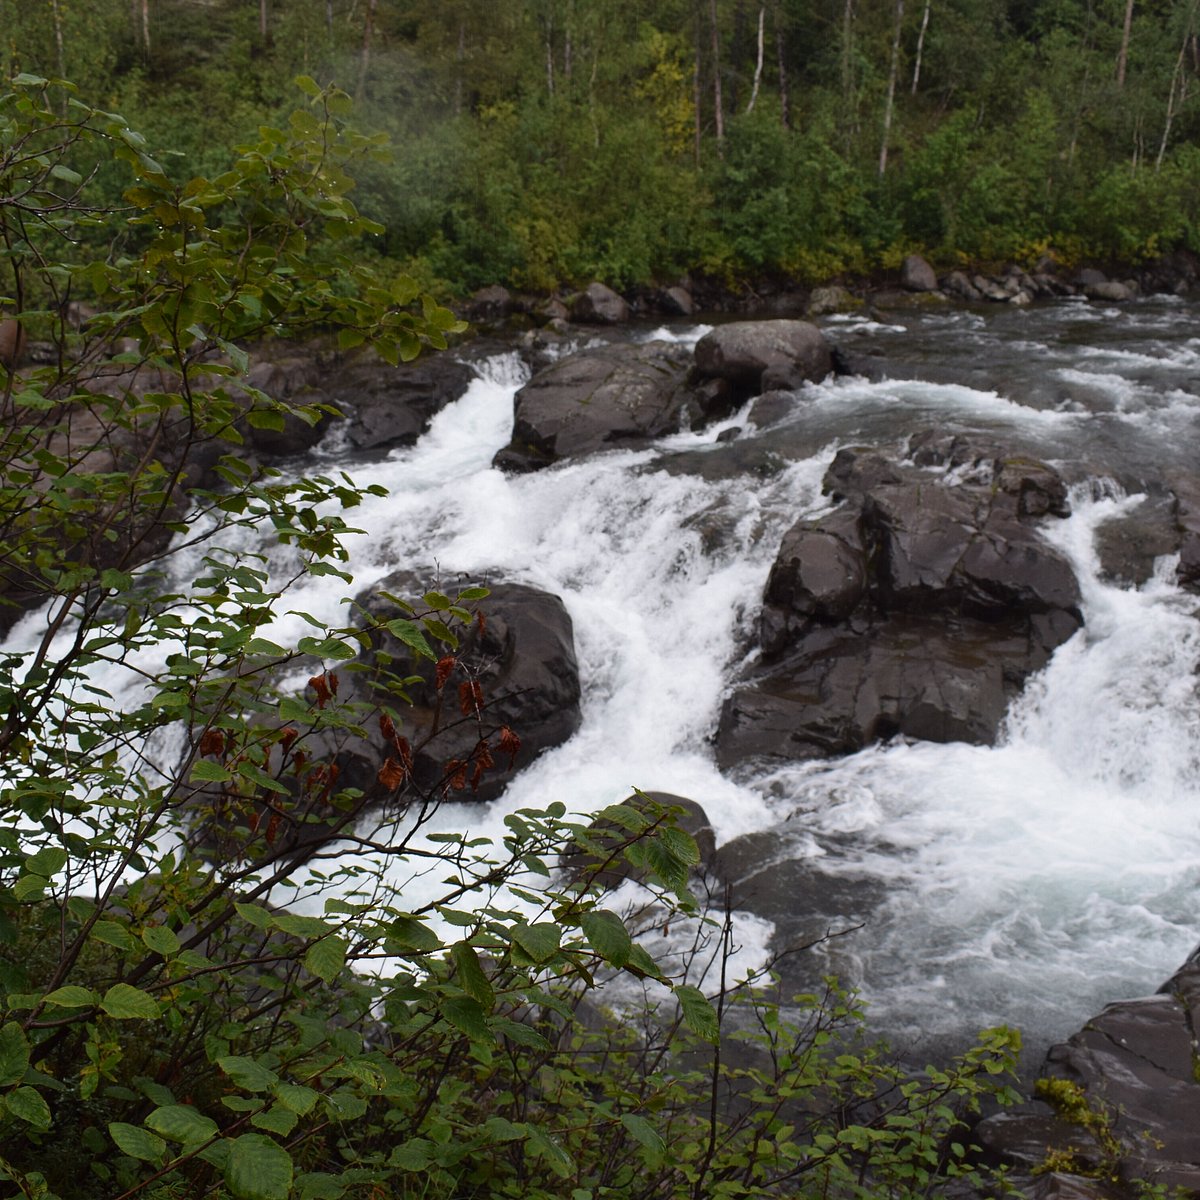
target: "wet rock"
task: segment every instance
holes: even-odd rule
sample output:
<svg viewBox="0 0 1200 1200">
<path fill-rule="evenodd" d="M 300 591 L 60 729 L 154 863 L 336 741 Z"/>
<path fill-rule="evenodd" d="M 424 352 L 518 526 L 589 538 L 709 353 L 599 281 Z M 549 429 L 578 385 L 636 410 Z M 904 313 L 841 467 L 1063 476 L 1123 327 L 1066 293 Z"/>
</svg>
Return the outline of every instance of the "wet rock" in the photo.
<svg viewBox="0 0 1200 1200">
<path fill-rule="evenodd" d="M 628 878 L 643 878 L 644 874 L 633 867 L 621 854 L 621 848 L 629 843 L 634 834 L 625 824 L 606 818 L 601 814 L 588 827 L 589 838 L 600 848 L 594 852 L 577 849 L 564 853 L 560 865 L 572 875 L 577 875 L 589 867 L 593 868 L 591 879 L 603 887 L 615 887 Z M 700 856 L 697 873 L 702 874 L 713 864 L 716 851 L 716 836 L 710 820 L 703 806 L 692 799 L 665 792 L 633 793 L 619 803 L 635 809 L 657 824 L 669 823 L 689 834 L 695 842 Z M 671 810 L 668 823 L 664 810 Z"/>
<path fill-rule="evenodd" d="M 867 558 L 856 514 L 841 511 L 825 519 L 801 520 L 785 534 L 766 585 L 759 641 L 766 656 L 777 656 L 799 635 L 813 618 L 836 622 L 848 618 L 865 598 L 868 576 Z"/>
<path fill-rule="evenodd" d="M 1095 543 L 1103 577 L 1107 580 L 1126 586 L 1140 586 L 1153 577 L 1156 558 L 1178 552 L 1180 547 L 1180 532 L 1175 523 L 1175 500 L 1169 497 L 1147 497 L 1133 510 L 1102 523 L 1097 529 Z"/>
<path fill-rule="evenodd" d="M 1177 569 L 1177 580 L 1180 586 L 1194 592 L 1200 592 L 1200 477 L 1188 475 L 1173 474 L 1168 481 L 1176 497 L 1175 524 L 1178 531 L 1180 560 Z"/>
<path fill-rule="evenodd" d="M 1026 673 L 1038 656 L 1027 632 L 1014 627 L 1004 630 L 964 621 L 931 620 L 902 616 L 876 626 L 850 624 L 843 628 L 813 630 L 782 665 L 734 693 L 723 706 L 717 738 L 718 763 L 727 770 L 751 759 L 803 760 L 848 754 L 899 734 L 922 740 L 987 744 L 994 741 L 1013 690 L 1009 677 Z"/>
<path fill-rule="evenodd" d="M 1133 299 L 1134 293 L 1126 284 L 1116 281 L 1104 280 L 1100 282 L 1087 284 L 1083 288 L 1085 295 L 1088 299 L 1109 302 L 1125 302 Z"/>
<path fill-rule="evenodd" d="M 347 438 L 354 450 L 377 451 L 412 445 L 426 431 L 433 416 L 464 394 L 475 375 L 469 367 L 445 354 L 420 358 L 411 363 L 391 366 L 372 352 L 361 355 L 347 364 L 331 371 L 324 379 L 324 387 L 348 417 Z"/>
<path fill-rule="evenodd" d="M 540 372 L 516 394 L 513 435 L 510 444 L 496 455 L 495 464 L 505 470 L 532 471 L 563 459 L 583 456 L 603 449 L 642 446 L 650 440 L 733 410 L 732 398 L 718 380 L 694 388 L 685 385 L 689 364 L 687 351 L 675 344 L 653 342 L 640 345 L 613 345 L 576 354 L 555 363 Z"/>
<path fill-rule="evenodd" d="M 1074 280 L 1075 285 L 1082 290 L 1100 285 L 1108 282 L 1107 276 L 1100 270 L 1093 268 L 1082 268 L 1077 273 Z"/>
<path fill-rule="evenodd" d="M 514 298 L 507 288 L 497 284 L 477 290 L 472 296 L 466 308 L 466 316 L 469 321 L 479 323 L 488 323 L 502 321 L 511 316 L 516 309 Z"/>
<path fill-rule="evenodd" d="M 616 325 L 628 321 L 631 315 L 629 306 L 623 298 L 610 288 L 600 282 L 593 282 L 572 300 L 570 307 L 571 319 L 586 324 Z"/>
<path fill-rule="evenodd" d="M 761 666 L 726 700 L 717 735 L 718 761 L 728 769 L 750 759 L 801 759 L 846 754 L 895 735 L 933 741 L 993 742 L 1014 693 L 1081 624 L 1079 588 L 1068 562 L 1039 535 L 1034 518 L 1065 511 L 1065 487 L 1050 467 L 962 437 L 936 435 L 913 439 L 919 454 L 936 466 L 958 460 L 957 470 L 938 473 L 894 462 L 876 452 L 853 448 L 840 450 L 826 477 L 826 490 L 844 503 L 830 516 L 800 519 L 786 534 L 768 578 L 760 621 Z"/>
<path fill-rule="evenodd" d="M 823 480 L 822 491 L 836 502 L 850 498 L 859 499 L 875 486 L 898 484 L 902 478 L 900 470 L 893 461 L 873 449 L 860 447 L 847 447 L 838 451 Z"/>
<path fill-rule="evenodd" d="M 372 632 L 370 648 L 359 655 L 357 672 L 346 672 L 343 696 L 388 702 L 388 680 L 416 678 L 403 688 L 412 705 L 392 701 L 403 722 L 402 732 L 414 749 L 414 779 L 420 789 L 437 794 L 445 792 L 453 774 L 449 762 L 466 763 L 465 788 L 451 788 L 449 795 L 485 801 L 499 795 L 509 781 L 543 751 L 565 742 L 580 725 L 580 685 L 571 618 L 558 597 L 521 583 L 489 583 L 490 595 L 476 605 L 485 615 L 485 623 L 473 623 L 460 638 L 454 665 L 439 695 L 433 662 L 417 657 L 403 641 L 387 631 Z M 402 571 L 387 578 L 355 601 L 379 622 L 408 616 L 380 593 L 416 599 L 435 586 L 453 596 L 460 588 Z M 367 740 L 353 743 L 339 757 L 342 785 L 374 789 L 378 770 L 394 752 L 374 725 L 369 723 Z M 482 708 L 462 710 L 463 686 L 474 682 L 481 688 Z M 521 746 L 514 756 L 502 750 L 498 733 L 506 725 L 518 735 Z M 475 768 L 489 757 L 495 761 L 476 778 Z"/>
<path fill-rule="evenodd" d="M 782 828 L 741 835 L 718 849 L 713 864 L 714 873 L 729 889 L 732 908 L 765 918 L 779 925 L 790 948 L 824 938 L 827 934 L 862 922 L 886 896 L 886 888 L 878 881 L 847 874 L 832 874 L 821 869 L 820 859 L 806 852 L 803 836 Z"/>
<path fill-rule="evenodd" d="M 811 323 L 794 320 L 736 322 L 719 326 L 700 339 L 695 348 L 696 375 L 700 378 L 725 381 L 739 398 L 746 399 L 772 389 L 794 389 L 806 382 L 823 380 L 832 370 L 831 347 L 821 331 Z"/>
<path fill-rule="evenodd" d="M 905 257 L 901 269 L 901 286 L 907 290 L 917 292 L 927 292 L 937 290 L 938 286 L 937 276 L 930 264 L 922 257 L 916 254 Z"/>
<path fill-rule="evenodd" d="M 1069 1161 L 1077 1171 L 1099 1169 L 1105 1153 L 1092 1132 L 1057 1115 L 1049 1105 L 1033 1102 L 988 1117 L 977 1126 L 974 1132 L 988 1163 L 997 1166 L 1004 1165 L 1028 1171 L 1044 1168 L 1051 1154 L 1056 1154 L 1062 1162 Z"/>
<path fill-rule="evenodd" d="M 259 359 L 251 365 L 247 377 L 249 385 L 275 399 L 286 400 L 297 405 L 330 405 L 333 400 L 319 384 L 318 367 L 312 354 L 302 352 L 273 359 Z M 283 429 L 276 430 L 255 427 L 246 422 L 241 426 L 248 442 L 261 457 L 282 458 L 295 456 L 307 452 L 324 436 L 332 419 L 327 413 L 312 425 L 292 413 L 284 417 Z"/>
<path fill-rule="evenodd" d="M 809 317 L 856 311 L 863 307 L 863 301 L 855 296 L 846 288 L 839 286 L 830 286 L 813 289 L 805 312 Z"/>
<path fill-rule="evenodd" d="M 1136 1196 L 1147 1183 L 1194 1194 L 1200 1187 L 1200 1085 L 1197 1081 L 1195 1031 L 1200 1013 L 1200 967 L 1193 957 L 1156 995 L 1111 1004 L 1066 1042 L 1051 1048 L 1042 1070 L 1049 1083 L 1038 1088 L 1050 1103 L 1027 1104 L 1019 1113 L 991 1116 L 977 1127 L 975 1135 L 993 1161 L 1025 1168 L 1037 1166 L 1036 1157 L 1074 1162 L 1076 1170 L 1096 1173 L 1113 1182 L 1101 1191 L 1091 1191 L 1072 1174 L 1052 1194 L 1058 1196 Z"/>
</svg>

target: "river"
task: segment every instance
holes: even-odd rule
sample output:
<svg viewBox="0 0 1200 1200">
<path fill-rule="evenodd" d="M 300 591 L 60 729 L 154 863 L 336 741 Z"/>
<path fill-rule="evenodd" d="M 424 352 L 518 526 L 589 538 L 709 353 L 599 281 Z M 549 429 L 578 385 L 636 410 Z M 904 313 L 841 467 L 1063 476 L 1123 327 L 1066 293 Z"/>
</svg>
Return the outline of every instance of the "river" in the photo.
<svg viewBox="0 0 1200 1200">
<path fill-rule="evenodd" d="M 909 1050 L 961 1041 L 986 1024 L 1015 1023 L 1038 1048 L 1070 1033 L 1108 1001 L 1154 990 L 1197 943 L 1196 881 L 1200 875 L 1200 711 L 1195 690 L 1200 651 L 1197 599 L 1175 587 L 1169 560 L 1140 588 L 1105 582 L 1098 567 L 1095 532 L 1162 489 L 1168 471 L 1195 468 L 1200 397 L 1200 310 L 1174 298 L 1154 297 L 1116 308 L 1075 301 L 1024 308 L 907 310 L 826 320 L 829 337 L 873 372 L 806 386 L 785 418 L 762 431 L 745 426 L 742 413 L 699 433 L 673 435 L 643 451 L 618 451 L 518 477 L 491 468 L 492 455 L 510 438 L 513 395 L 528 373 L 515 352 L 477 362 L 478 379 L 415 446 L 376 460 L 350 461 L 335 431 L 316 454 L 321 470 L 334 465 L 390 491 L 352 513 L 365 534 L 350 541 L 357 592 L 399 567 L 436 564 L 445 575 L 524 581 L 561 595 L 572 617 L 583 683 L 583 727 L 568 743 L 544 755 L 491 804 L 445 804 L 436 827 L 501 837 L 506 813 L 556 800 L 589 813 L 640 788 L 689 796 L 704 805 L 722 842 L 756 830 L 776 830 L 779 856 L 804 859 L 855 911 L 828 913 L 831 927 L 862 926 L 808 957 L 814 974 L 833 968 L 864 991 L 875 1027 Z M 839 445 L 870 443 L 897 450 L 923 428 L 984 431 L 1055 464 L 1073 484 L 1071 517 L 1045 529 L 1076 566 L 1086 623 L 1014 705 L 996 748 L 897 741 L 836 761 L 723 777 L 710 743 L 731 678 L 753 652 L 754 624 L 768 570 L 783 533 L 799 516 L 822 509 L 821 477 Z M 341 622 L 344 586 L 327 578 L 302 585 L 288 606 Z M 737 925 L 747 961 L 762 950 L 773 930 L 749 918 Z M 632 336 L 694 342 L 704 325 L 636 330 Z M 280 618 L 276 638 L 306 633 L 298 618 Z"/>
</svg>

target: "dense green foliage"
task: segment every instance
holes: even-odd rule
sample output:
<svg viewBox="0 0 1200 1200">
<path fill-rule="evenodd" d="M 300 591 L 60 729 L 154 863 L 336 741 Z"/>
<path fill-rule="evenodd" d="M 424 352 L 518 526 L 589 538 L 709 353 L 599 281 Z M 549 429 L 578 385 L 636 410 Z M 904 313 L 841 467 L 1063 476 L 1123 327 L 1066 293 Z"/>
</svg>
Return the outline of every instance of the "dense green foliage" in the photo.
<svg viewBox="0 0 1200 1200">
<path fill-rule="evenodd" d="M 69 76 L 131 116 L 158 149 L 183 155 L 184 173 L 209 174 L 222 146 L 277 118 L 296 72 L 339 85 L 359 100 L 362 129 L 387 131 L 399 153 L 361 173 L 359 206 L 388 230 L 363 246 L 407 263 L 420 279 L 461 289 L 492 282 L 539 288 L 599 277 L 617 285 L 664 281 L 690 269 L 730 282 L 776 272 L 809 280 L 892 267 L 910 250 L 923 249 L 947 265 L 959 258 L 1032 262 L 1049 249 L 1063 260 L 1135 261 L 1179 245 L 1199 249 L 1200 16 L 1194 0 L 609 0 L 448 0 L 436 7 L 407 0 L 259 0 L 96 0 L 88 4 L 0 2 L 8 67 Z"/>
<path fill-rule="evenodd" d="M 219 1196 L 243 1200 L 385 1196 L 538 1198 L 926 1195 L 976 1172 L 965 1130 L 984 1098 L 1005 1098 L 1017 1037 L 995 1030 L 954 1064 L 911 1075 L 865 1040 L 857 1007 L 834 988 L 781 1005 L 759 989 L 726 983 L 732 924 L 703 913 L 689 889 L 698 849 L 655 805 L 614 804 L 592 821 L 571 819 L 561 804 L 510 815 L 501 846 L 421 830 L 467 769 L 458 761 L 433 789 L 415 784 L 411 761 L 440 731 L 406 724 L 405 677 L 366 697 L 352 689 L 369 618 L 336 629 L 302 613 L 312 631 L 288 645 L 274 630 L 292 581 L 307 574 L 350 579 L 343 538 L 361 493 L 346 476 L 286 480 L 241 449 L 253 430 L 319 421 L 322 411 L 251 387 L 247 345 L 316 329 L 345 349 L 368 343 L 391 363 L 443 344 L 455 318 L 359 249 L 378 230 L 350 202 L 351 168 L 374 162 L 379 145 L 345 126 L 350 97 L 300 77 L 306 106 L 230 152 L 227 166 L 179 181 L 120 116 L 88 107 L 68 88 L 22 73 L 0 95 L 0 295 L 10 339 L 18 326 L 40 345 L 34 361 L 0 357 L 0 588 L 8 618 L 28 614 L 0 661 L 0 1183 L 28 1199 Z M 386 627 L 449 687 L 459 637 L 485 590 L 396 602 Z M 478 722 L 475 771 L 514 749 L 518 733 L 487 728 L 486 699 L 466 680 L 461 720 Z M 338 784 L 340 750 L 361 744 L 370 725 L 392 748 L 367 788 Z M 669 969 L 654 960 L 644 934 L 667 919 L 694 931 L 693 950 Z M 642 914 L 619 910 L 604 882 L 618 869 L 643 877 Z M 172 558 L 199 544 L 204 567 L 183 579 Z M 119 206 L 103 199 L 123 176 Z"/>
</svg>

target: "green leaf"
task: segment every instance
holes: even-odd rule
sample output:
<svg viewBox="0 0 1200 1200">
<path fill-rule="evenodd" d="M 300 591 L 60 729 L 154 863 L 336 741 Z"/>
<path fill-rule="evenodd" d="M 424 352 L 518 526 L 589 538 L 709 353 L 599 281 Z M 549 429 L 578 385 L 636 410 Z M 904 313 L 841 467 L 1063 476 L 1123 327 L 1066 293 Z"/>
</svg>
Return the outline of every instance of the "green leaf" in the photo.
<svg viewBox="0 0 1200 1200">
<path fill-rule="evenodd" d="M 165 957 L 176 954 L 180 948 L 180 943 L 176 934 L 169 928 L 162 926 L 146 926 L 142 932 L 142 939 L 148 948 Z"/>
<path fill-rule="evenodd" d="M 514 1044 L 537 1050 L 548 1050 L 552 1047 L 545 1037 L 532 1026 L 507 1018 L 500 1017 L 491 1019 L 490 1024 L 493 1034 L 501 1034 Z"/>
<path fill-rule="evenodd" d="M 99 920 L 92 928 L 89 936 L 93 939 L 123 950 L 132 950 L 136 944 L 132 935 L 124 925 L 112 920 Z"/>
<path fill-rule="evenodd" d="M 157 1133 L 170 1140 L 193 1146 L 207 1141 L 219 1132 L 219 1128 L 215 1122 L 192 1107 L 185 1105 L 165 1105 L 154 1110 L 146 1119 L 145 1124 Z"/>
<path fill-rule="evenodd" d="M 452 1025 L 473 1040 L 489 1043 L 494 1039 L 488 1028 L 485 1012 L 477 1001 L 469 997 L 455 997 L 443 1001 L 440 1006 L 441 1015 Z"/>
<path fill-rule="evenodd" d="M 249 924 L 255 928 L 262 930 L 269 928 L 275 916 L 268 910 L 260 906 L 248 903 L 235 902 L 234 907 L 239 916 Z"/>
<path fill-rule="evenodd" d="M 29 1065 L 30 1050 L 28 1042 L 21 1027 L 16 1022 L 7 1022 L 0 1030 L 0 1087 L 9 1087 L 22 1081 Z"/>
<path fill-rule="evenodd" d="M 52 1006 L 64 1008 L 81 1008 L 93 1006 L 97 1003 L 97 996 L 93 991 L 79 986 L 70 985 L 57 989 L 49 994 L 44 999 L 45 1003 Z"/>
<path fill-rule="evenodd" d="M 4 1099 L 5 1106 L 12 1115 L 39 1130 L 49 1129 L 51 1122 L 51 1113 L 45 1101 L 35 1088 L 28 1086 L 21 1086 L 6 1095 Z"/>
<path fill-rule="evenodd" d="M 634 1114 L 626 1113 L 620 1116 L 621 1123 L 638 1142 L 645 1147 L 657 1153 L 665 1152 L 666 1147 L 662 1138 L 646 1119 Z"/>
<path fill-rule="evenodd" d="M 117 1019 L 153 1019 L 160 1015 L 159 1005 L 149 994 L 128 984 L 118 982 L 109 989 L 100 1003 L 100 1007 L 111 1016 Z"/>
<path fill-rule="evenodd" d="M 303 964 L 306 969 L 327 983 L 331 982 L 341 971 L 345 965 L 347 946 L 342 938 L 331 935 L 314 942 L 304 955 Z"/>
<path fill-rule="evenodd" d="M 274 1086 L 272 1090 L 279 1104 L 302 1116 L 311 1111 L 319 1097 L 319 1093 L 311 1088 L 301 1085 L 280 1082 Z"/>
<path fill-rule="evenodd" d="M 272 915 L 272 925 L 284 933 L 303 938 L 322 937 L 333 932 L 335 927 L 321 918 L 288 913 Z"/>
<path fill-rule="evenodd" d="M 66 865 L 68 857 L 66 851 L 55 847 L 45 847 L 27 859 L 25 863 L 25 870 L 49 879 Z"/>
<path fill-rule="evenodd" d="M 280 1081 L 274 1072 L 262 1066 L 254 1059 L 242 1056 L 225 1056 L 216 1060 L 216 1064 L 238 1087 L 251 1092 L 264 1092 L 269 1090 Z"/>
<path fill-rule="evenodd" d="M 605 961 L 618 968 L 624 967 L 628 963 L 632 947 L 632 940 L 624 923 L 616 914 L 608 910 L 599 909 L 585 913 L 580 920 L 580 926 L 592 949 Z"/>
<path fill-rule="evenodd" d="M 199 759 L 194 762 L 191 773 L 191 781 L 196 782 L 211 782 L 222 783 L 230 781 L 233 777 L 230 771 L 220 764 L 206 759 Z"/>
<path fill-rule="evenodd" d="M 402 618 L 397 618 L 387 622 L 385 627 L 391 635 L 414 651 L 420 656 L 430 660 L 435 660 L 437 656 L 429 644 L 420 625 L 413 621 Z"/>
<path fill-rule="evenodd" d="M 684 1021 L 697 1035 L 714 1044 L 719 1042 L 720 1034 L 718 1018 L 715 1009 L 699 989 L 689 985 L 680 985 L 674 989 Z"/>
<path fill-rule="evenodd" d="M 458 984 L 485 1009 L 490 1010 L 494 1003 L 494 991 L 475 950 L 467 942 L 459 942 L 452 947 L 450 955 L 458 973 Z"/>
<path fill-rule="evenodd" d="M 392 920 L 388 927 L 388 939 L 401 948 L 424 953 L 434 952 L 441 948 L 442 942 L 434 932 L 420 919 L 407 916 L 398 916 Z"/>
<path fill-rule="evenodd" d="M 520 947 L 535 964 L 542 964 L 552 958 L 558 951 L 562 932 L 558 925 L 546 921 L 535 925 L 519 924 L 512 927 L 511 936 L 513 943 Z"/>
<path fill-rule="evenodd" d="M 251 1125 L 285 1137 L 291 1134 L 299 1119 L 295 1112 L 278 1104 L 265 1111 L 255 1114 L 251 1119 Z"/>
<path fill-rule="evenodd" d="M 166 1152 L 166 1144 L 162 1139 L 140 1127 L 120 1122 L 109 1122 L 108 1129 L 111 1137 L 121 1151 L 130 1157 L 149 1162 L 159 1162 Z"/>
<path fill-rule="evenodd" d="M 239 1200 L 287 1200 L 292 1187 L 293 1171 L 292 1159 L 285 1149 L 272 1140 L 260 1134 L 244 1134 L 232 1143 L 225 1171 L 225 1181 L 233 1195 Z"/>
</svg>

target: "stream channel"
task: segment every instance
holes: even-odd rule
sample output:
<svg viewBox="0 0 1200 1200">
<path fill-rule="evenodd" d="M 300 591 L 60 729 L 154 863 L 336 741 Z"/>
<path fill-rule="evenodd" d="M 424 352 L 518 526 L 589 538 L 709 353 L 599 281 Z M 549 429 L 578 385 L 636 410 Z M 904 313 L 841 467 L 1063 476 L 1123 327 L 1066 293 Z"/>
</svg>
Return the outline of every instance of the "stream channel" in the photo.
<svg viewBox="0 0 1200 1200">
<path fill-rule="evenodd" d="M 492 455 L 510 439 L 513 394 L 529 373 L 515 352 L 474 361 L 479 377 L 414 446 L 371 461 L 348 458 L 334 433 L 316 452 L 318 470 L 346 469 L 358 483 L 383 483 L 390 491 L 350 514 L 366 535 L 350 539 L 356 593 L 400 567 L 436 564 L 444 575 L 526 582 L 562 596 L 573 620 L 584 691 L 582 729 L 567 743 L 543 755 L 492 804 L 444 804 L 435 827 L 501 837 L 506 813 L 557 800 L 582 813 L 623 799 L 634 786 L 691 797 L 706 808 L 721 842 L 760 831 L 771 862 L 801 862 L 832 911 L 797 913 L 796 932 L 862 926 L 812 954 L 816 970 L 834 970 L 863 990 L 873 1027 L 910 1052 L 963 1041 L 988 1024 L 1020 1025 L 1032 1051 L 1071 1033 L 1108 1001 L 1154 991 L 1196 945 L 1200 864 L 1200 626 L 1197 598 L 1176 588 L 1170 559 L 1139 587 L 1104 579 L 1095 544 L 1103 525 L 1161 497 L 1171 471 L 1195 471 L 1200 413 L 1200 308 L 1175 298 L 1153 297 L 1117 308 L 1076 301 L 1020 309 L 905 311 L 824 320 L 830 339 L 873 371 L 804 387 L 781 421 L 756 430 L 740 414 L 700 433 L 680 433 L 641 451 L 617 451 L 515 477 L 491 468 Z M 751 653 L 766 574 L 785 531 L 799 516 L 826 508 L 820 480 L 839 446 L 871 444 L 901 456 L 909 435 L 923 429 L 984 432 L 1010 448 L 1054 463 L 1072 485 L 1072 516 L 1044 528 L 1076 567 L 1086 624 L 1014 703 L 997 747 L 894 741 L 839 760 L 799 763 L 728 779 L 716 769 L 711 741 L 730 681 Z M 342 621 L 344 584 L 318 578 L 292 595 L 290 607 Z M 684 325 L 603 335 L 695 342 L 706 326 Z M 773 932 L 767 923 L 745 918 L 736 930 L 751 960 Z M 283 617 L 274 636 L 303 636 L 299 620 Z"/>
</svg>

